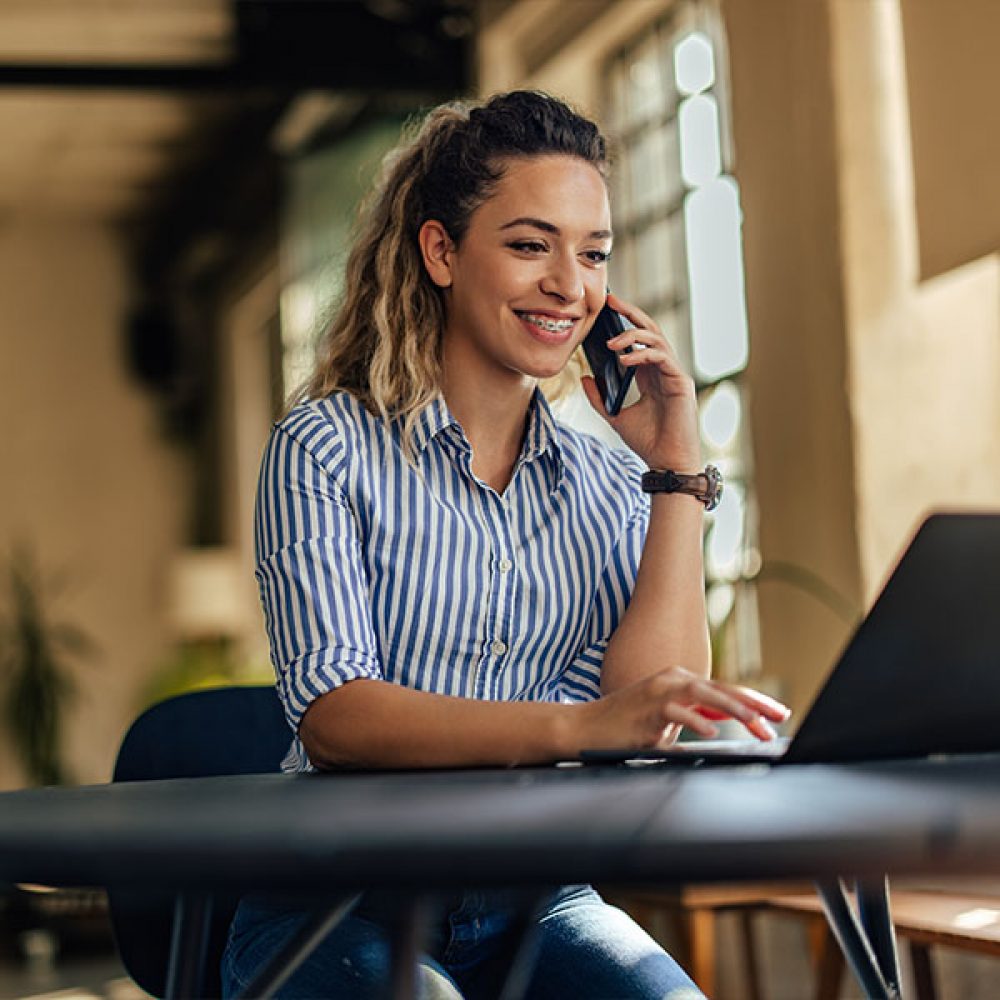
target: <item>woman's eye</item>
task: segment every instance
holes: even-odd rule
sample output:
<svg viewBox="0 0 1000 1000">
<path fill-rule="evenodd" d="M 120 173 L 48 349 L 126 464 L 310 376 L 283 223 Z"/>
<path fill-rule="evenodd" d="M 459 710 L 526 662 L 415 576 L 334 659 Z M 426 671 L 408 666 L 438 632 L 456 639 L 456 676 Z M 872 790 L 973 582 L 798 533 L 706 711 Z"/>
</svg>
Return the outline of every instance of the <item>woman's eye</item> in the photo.
<svg viewBox="0 0 1000 1000">
<path fill-rule="evenodd" d="M 611 251 L 595 250 L 584 251 L 584 257 L 590 262 L 596 264 L 602 264 L 607 262 L 611 255 Z"/>
<path fill-rule="evenodd" d="M 511 248 L 519 252 L 532 253 L 543 253 L 546 249 L 545 244 L 539 241 L 529 240 L 523 241 L 515 241 L 508 244 Z"/>
</svg>

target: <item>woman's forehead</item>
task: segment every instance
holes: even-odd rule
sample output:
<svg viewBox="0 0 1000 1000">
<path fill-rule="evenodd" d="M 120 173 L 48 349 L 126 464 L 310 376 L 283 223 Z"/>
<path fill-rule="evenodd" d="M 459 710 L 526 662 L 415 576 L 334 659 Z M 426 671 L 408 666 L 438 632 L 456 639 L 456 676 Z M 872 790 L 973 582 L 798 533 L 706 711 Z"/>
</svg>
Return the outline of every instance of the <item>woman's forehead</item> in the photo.
<svg viewBox="0 0 1000 1000">
<path fill-rule="evenodd" d="M 575 222 L 578 227 L 590 230 L 610 230 L 610 209 L 605 181 L 597 169 L 585 160 L 563 154 L 507 160 L 502 175 L 491 195 L 479 208 L 492 220 L 507 216 L 511 219 L 522 218 L 547 219 L 552 215 L 554 224 Z"/>
</svg>

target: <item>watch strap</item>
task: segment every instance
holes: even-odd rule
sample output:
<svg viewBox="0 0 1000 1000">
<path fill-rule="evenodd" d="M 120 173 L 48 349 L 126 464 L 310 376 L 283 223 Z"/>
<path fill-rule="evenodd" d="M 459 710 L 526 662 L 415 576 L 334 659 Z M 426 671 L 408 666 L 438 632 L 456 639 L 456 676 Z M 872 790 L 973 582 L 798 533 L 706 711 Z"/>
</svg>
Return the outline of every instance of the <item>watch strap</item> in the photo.
<svg viewBox="0 0 1000 1000">
<path fill-rule="evenodd" d="M 695 474 L 678 473 L 669 469 L 647 471 L 642 477 L 642 490 L 647 493 L 680 493 L 693 496 L 704 504 L 707 511 L 714 510 L 718 505 L 722 492 L 722 478 L 716 466 L 708 465 L 703 472 Z"/>
</svg>

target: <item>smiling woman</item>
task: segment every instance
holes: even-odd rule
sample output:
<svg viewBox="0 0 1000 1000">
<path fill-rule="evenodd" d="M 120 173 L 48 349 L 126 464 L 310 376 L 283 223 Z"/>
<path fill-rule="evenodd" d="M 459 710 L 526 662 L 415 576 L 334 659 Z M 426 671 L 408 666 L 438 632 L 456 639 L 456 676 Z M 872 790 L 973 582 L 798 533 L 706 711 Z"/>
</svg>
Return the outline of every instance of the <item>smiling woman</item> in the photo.
<svg viewBox="0 0 1000 1000">
<path fill-rule="evenodd" d="M 702 496 L 674 492 L 645 497 L 641 485 L 646 465 L 688 475 L 660 480 L 698 480 L 698 431 L 693 387 L 656 324 L 643 312 L 605 292 L 612 239 L 604 141 L 595 125 L 547 95 L 515 91 L 479 105 L 449 105 L 435 110 L 393 158 L 369 205 L 347 266 L 346 295 L 329 330 L 325 354 L 301 401 L 275 427 L 264 454 L 257 505 L 257 572 L 280 694 L 293 735 L 287 770 L 537 764 L 576 758 L 587 748 L 657 748 L 673 741 L 682 725 L 710 738 L 718 730 L 710 718 L 735 718 L 764 740 L 786 711 L 765 696 L 710 680 L 701 557 Z M 533 998 L 698 996 L 678 965 L 642 930 L 585 885 L 552 892 L 534 911 L 539 960 L 526 995 Z M 469 890 L 447 900 L 421 964 L 424 986 L 436 996 L 493 996 L 513 959 L 524 914 L 515 894 Z M 611 417 L 590 377 L 583 381 L 587 397 L 633 450 L 616 449 L 557 423 L 537 383 L 562 371 L 607 301 L 634 325 L 607 343 L 635 368 L 641 401 Z M 397 901 L 389 894 L 368 894 L 281 989 L 281 996 L 367 997 L 381 995 Z M 307 915 L 269 900 L 240 904 L 222 971 L 229 993 L 243 992 L 272 955 L 300 929 Z"/>
<path fill-rule="evenodd" d="M 607 277 L 605 265 L 611 248 L 610 211 L 605 183 L 596 169 L 584 161 L 568 156 L 539 156 L 510 163 L 488 200 L 473 214 L 462 242 L 456 245 L 439 220 L 425 221 L 418 236 L 425 266 L 433 283 L 443 290 L 447 314 L 442 343 L 444 392 L 453 410 L 458 398 L 472 389 L 477 397 L 484 389 L 505 408 L 489 420 L 509 422 L 509 392 L 522 396 L 518 409 L 525 410 L 538 379 L 559 374 L 605 302 Z"/>
</svg>

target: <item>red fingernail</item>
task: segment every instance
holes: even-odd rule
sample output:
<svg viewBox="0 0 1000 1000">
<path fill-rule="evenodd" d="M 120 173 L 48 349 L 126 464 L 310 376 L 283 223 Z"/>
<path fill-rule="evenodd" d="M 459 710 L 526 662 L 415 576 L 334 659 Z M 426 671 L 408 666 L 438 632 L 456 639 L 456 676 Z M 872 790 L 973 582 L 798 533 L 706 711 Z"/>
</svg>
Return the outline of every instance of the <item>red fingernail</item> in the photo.
<svg viewBox="0 0 1000 1000">
<path fill-rule="evenodd" d="M 697 706 L 695 710 L 703 717 L 709 720 L 716 721 L 724 720 L 730 718 L 729 714 L 723 711 L 713 708 L 705 706 Z"/>
</svg>

